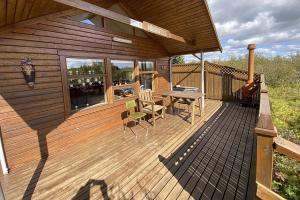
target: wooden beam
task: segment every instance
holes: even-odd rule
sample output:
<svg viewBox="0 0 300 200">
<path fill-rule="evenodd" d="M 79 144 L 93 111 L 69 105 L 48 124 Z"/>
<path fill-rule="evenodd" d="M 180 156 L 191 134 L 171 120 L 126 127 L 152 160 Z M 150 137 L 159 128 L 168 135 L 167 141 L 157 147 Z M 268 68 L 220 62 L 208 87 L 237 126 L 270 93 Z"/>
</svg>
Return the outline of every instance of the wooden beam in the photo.
<svg viewBox="0 0 300 200">
<path fill-rule="evenodd" d="M 256 182 L 257 186 L 256 196 L 260 199 L 265 200 L 285 200 L 285 199 L 276 193 L 272 191 L 272 190 L 266 187 L 258 182 Z"/>
<path fill-rule="evenodd" d="M 275 150 L 280 153 L 285 155 L 292 159 L 296 160 L 300 162 L 300 146 L 285 139 L 281 137 L 276 137 L 275 139 L 274 137 L 275 146 Z"/>
<path fill-rule="evenodd" d="M 138 19 L 138 18 L 129 8 L 129 7 L 126 2 L 123 1 L 125 0 L 119 0 L 118 5 L 124 10 L 128 17 L 129 16 L 130 18 L 134 18 Z M 157 44 L 159 44 L 161 48 L 165 50 L 169 55 L 169 53 L 165 47 L 166 46 L 164 46 L 152 36 L 149 32 L 143 31 L 146 35 L 148 37 L 157 42 Z M 136 36 L 136 28 L 134 28 L 134 33 L 135 33 L 134 35 Z"/>
<path fill-rule="evenodd" d="M 145 21 L 142 22 L 117 13 L 103 8 L 93 4 L 80 0 L 52 0 L 59 3 L 60 3 L 82 10 L 107 18 L 138 28 L 151 33 L 167 38 L 175 40 L 181 42 L 194 45 L 190 42 L 186 40 L 182 37 L 174 34 L 172 33 L 168 30 L 155 25 Z"/>
</svg>

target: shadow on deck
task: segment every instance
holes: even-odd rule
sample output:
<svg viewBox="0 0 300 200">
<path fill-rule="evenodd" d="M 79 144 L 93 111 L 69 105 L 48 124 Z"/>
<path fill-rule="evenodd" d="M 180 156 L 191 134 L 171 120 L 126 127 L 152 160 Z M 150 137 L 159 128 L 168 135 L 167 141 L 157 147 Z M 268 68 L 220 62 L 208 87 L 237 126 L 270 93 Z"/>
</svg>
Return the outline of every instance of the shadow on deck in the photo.
<svg viewBox="0 0 300 200">
<path fill-rule="evenodd" d="M 73 148 L 61 154 L 48 159 L 38 179 L 32 184 L 32 176 L 36 167 L 32 165 L 14 172 L 1 179 L 6 199 L 21 199 L 25 196 L 34 199 L 159 199 L 235 199 L 251 199 L 251 192 L 249 176 L 253 167 L 253 153 L 255 143 L 253 132 L 257 115 L 257 110 L 252 108 L 245 108 L 235 104 L 223 103 L 218 101 L 208 100 L 202 117 L 196 116 L 195 124 L 191 126 L 186 112 L 182 112 L 178 115 L 167 115 L 167 120 L 158 120 L 156 128 L 150 127 L 148 137 L 143 129 L 138 126 L 133 128 L 138 136 L 137 140 L 128 130 L 125 135 L 121 127 L 99 135 L 95 138 Z M 26 196 L 26 191 L 33 186 L 36 188 L 31 195 Z"/>
<path fill-rule="evenodd" d="M 159 159 L 169 171 L 172 175 L 165 187 L 157 194 L 151 197 L 151 190 L 149 193 L 151 199 L 155 198 L 160 199 L 186 199 L 190 198 L 195 199 L 252 199 L 251 188 L 254 184 L 248 182 L 253 181 L 249 179 L 251 171 L 251 162 L 253 158 L 253 152 L 254 138 L 253 131 L 256 120 L 256 109 L 245 108 L 235 105 L 225 104 L 216 115 L 212 118 L 168 158 L 159 155 Z"/>
</svg>

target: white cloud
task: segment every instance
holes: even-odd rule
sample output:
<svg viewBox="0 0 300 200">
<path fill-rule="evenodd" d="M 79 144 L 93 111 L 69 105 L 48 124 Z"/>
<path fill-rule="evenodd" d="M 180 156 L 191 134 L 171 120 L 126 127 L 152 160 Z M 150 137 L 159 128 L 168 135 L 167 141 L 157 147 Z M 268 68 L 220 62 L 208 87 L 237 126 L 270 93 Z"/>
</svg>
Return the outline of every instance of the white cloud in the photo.
<svg viewBox="0 0 300 200">
<path fill-rule="evenodd" d="M 257 52 L 264 55 L 271 56 L 281 55 L 286 56 L 300 52 L 300 14 L 299 10 L 300 4 L 300 0 L 240 0 L 233 3 L 226 1 L 208 0 L 209 5 L 215 22 L 217 31 L 222 43 L 223 48 L 223 52 L 222 58 L 229 58 L 232 56 L 236 56 L 245 55 L 247 52 L 247 44 L 252 43 L 257 43 Z M 214 54 L 208 54 L 207 57 L 212 58 L 220 57 L 219 52 Z"/>
<path fill-rule="evenodd" d="M 233 21 L 228 21 L 222 24 L 217 22 L 216 23 L 216 27 L 218 31 L 218 33 L 222 36 L 228 34 L 232 34 L 244 32 L 245 33 L 251 31 L 251 32 L 259 30 L 260 31 L 268 30 L 275 26 L 276 23 L 274 17 L 271 16 L 269 12 L 261 12 L 263 13 L 258 13 L 258 14 L 252 21 L 240 22 L 236 19 L 232 20 Z"/>
<path fill-rule="evenodd" d="M 249 44 L 253 44 L 251 43 L 258 44 L 259 44 L 265 41 L 265 38 L 263 37 L 252 37 L 254 38 L 249 38 L 242 40 L 238 40 L 230 39 L 226 42 L 233 47 L 238 47 L 247 46 Z"/>
</svg>

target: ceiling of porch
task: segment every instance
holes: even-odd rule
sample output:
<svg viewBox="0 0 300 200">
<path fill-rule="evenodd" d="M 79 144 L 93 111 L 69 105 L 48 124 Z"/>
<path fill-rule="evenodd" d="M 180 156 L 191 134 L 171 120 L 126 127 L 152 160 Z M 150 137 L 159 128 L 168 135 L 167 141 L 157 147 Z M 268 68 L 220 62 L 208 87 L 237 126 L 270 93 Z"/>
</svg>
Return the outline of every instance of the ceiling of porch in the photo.
<svg viewBox="0 0 300 200">
<path fill-rule="evenodd" d="M 191 53 L 215 51 L 221 51 L 222 49 L 210 13 L 206 0 L 172 0 L 168 1 L 152 0 L 109 0 L 84 0 L 86 1 L 107 9 L 117 3 L 125 10 L 128 16 L 139 21 L 146 21 L 168 30 L 173 33 L 184 38 L 192 43 L 185 43 L 148 33 L 148 36 L 160 43 L 167 51 L 171 55 L 175 55 Z M 61 11 L 70 9 L 70 7 L 50 0 L 2 0 L 0 3 L 0 10 L 5 12 L 0 12 L 0 28 L 12 24 L 45 15 Z"/>
</svg>

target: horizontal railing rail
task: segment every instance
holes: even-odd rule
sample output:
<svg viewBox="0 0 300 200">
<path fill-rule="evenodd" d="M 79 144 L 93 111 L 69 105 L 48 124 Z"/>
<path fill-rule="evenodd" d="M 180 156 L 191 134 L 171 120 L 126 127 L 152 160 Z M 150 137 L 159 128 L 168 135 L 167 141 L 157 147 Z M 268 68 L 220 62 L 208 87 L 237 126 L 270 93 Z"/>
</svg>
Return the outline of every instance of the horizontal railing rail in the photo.
<svg viewBox="0 0 300 200">
<path fill-rule="evenodd" d="M 300 162 L 300 146 L 285 139 L 281 137 L 276 137 L 274 140 L 274 146 L 275 150 L 279 153 L 287 156 L 292 159 L 296 160 Z"/>
<path fill-rule="evenodd" d="M 260 103 L 258 120 L 257 124 L 255 128 L 255 132 L 257 141 L 256 160 L 256 185 L 257 183 L 256 197 L 259 199 L 285 199 L 271 190 L 272 183 L 273 165 L 273 158 L 274 150 L 281 154 L 283 154 L 294 160 L 300 161 L 300 146 L 278 136 L 277 134 L 277 130 L 272 121 L 272 115 L 270 102 L 268 93 L 268 89 L 266 85 L 265 80 L 264 74 L 260 74 Z"/>
<path fill-rule="evenodd" d="M 257 187 L 257 191 L 256 194 L 259 199 L 276 200 L 284 200 L 284 198 L 279 195 L 271 190 L 271 189 L 268 188 L 258 182 L 256 183 Z"/>
</svg>

